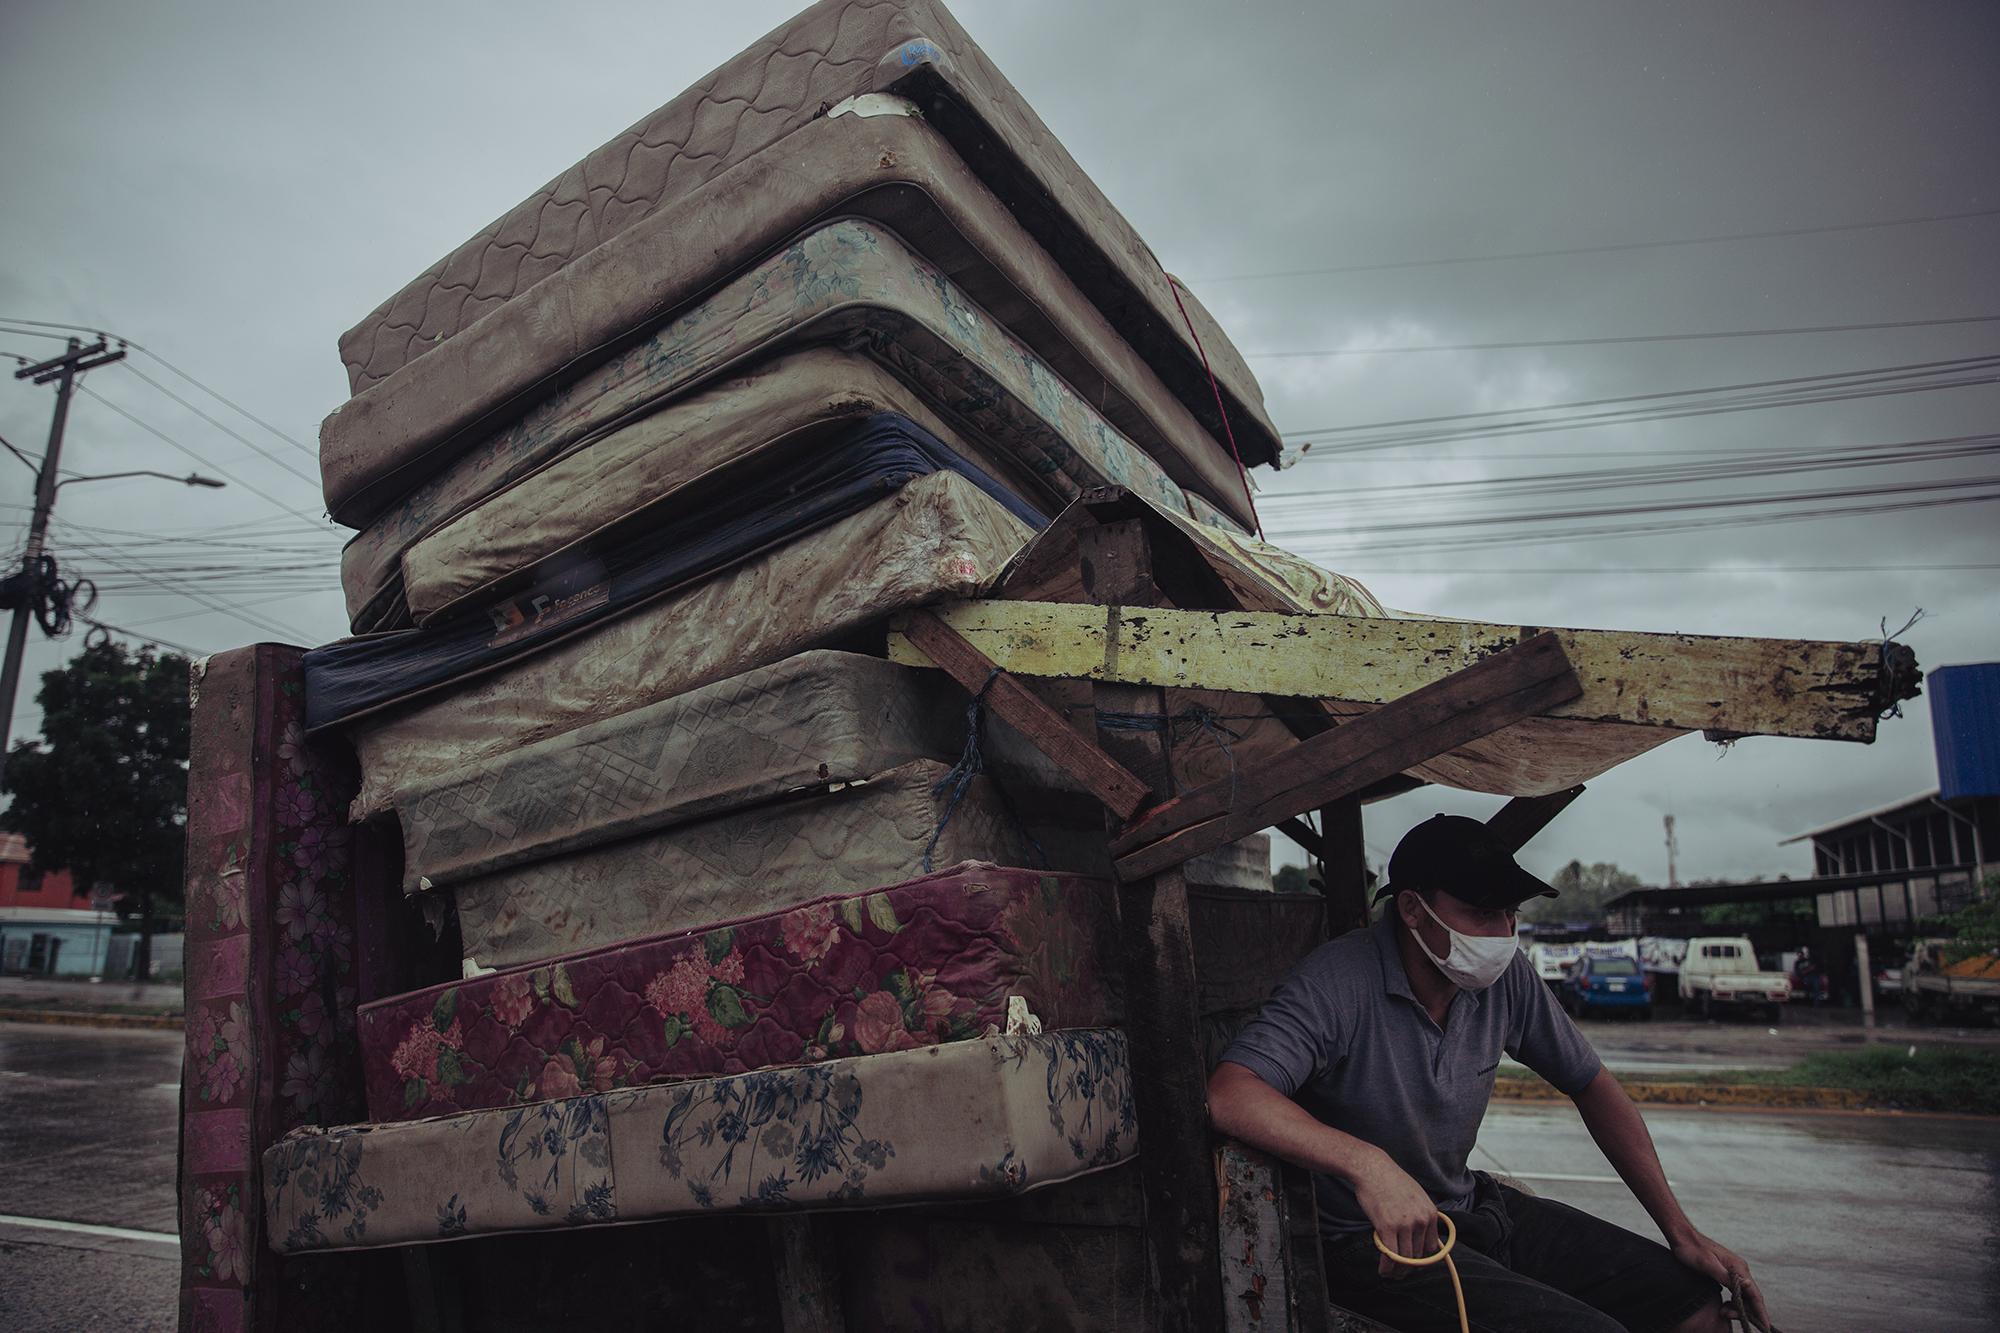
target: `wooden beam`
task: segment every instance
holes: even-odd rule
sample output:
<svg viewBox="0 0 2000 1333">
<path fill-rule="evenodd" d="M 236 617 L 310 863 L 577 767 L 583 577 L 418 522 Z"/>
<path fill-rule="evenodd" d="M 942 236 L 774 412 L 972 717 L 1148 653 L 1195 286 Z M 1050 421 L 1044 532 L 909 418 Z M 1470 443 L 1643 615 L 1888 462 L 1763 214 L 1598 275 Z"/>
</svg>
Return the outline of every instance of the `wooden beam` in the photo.
<svg viewBox="0 0 2000 1333">
<path fill-rule="evenodd" d="M 1001 667 L 1022 674 L 1382 704 L 1412 692 L 1542 632 L 1531 627 L 1435 620 L 1199 611 L 1036 602 L 973 601 L 933 607 L 937 615 Z M 1663 728 L 1869 741 L 1882 707 L 1914 693 L 1915 666 L 1873 644 L 1553 629 L 1584 687 L 1579 696 L 1550 711 L 1552 717 Z M 890 657 L 906 664 L 928 664 L 903 636 L 891 635 Z"/>
<path fill-rule="evenodd" d="M 1076 733 L 1062 716 L 1013 676 L 1000 671 L 984 654 L 930 613 L 917 610 L 904 619 L 903 634 L 974 697 L 983 696 L 988 709 L 1019 732 L 1116 815 L 1127 820 L 1150 795 L 1147 784 Z"/>
<path fill-rule="evenodd" d="M 1487 828 L 1513 852 L 1517 852 L 1560 814 L 1585 791 L 1585 787 L 1578 785 L 1565 790 L 1541 796 L 1515 798 L 1486 822 Z"/>
<path fill-rule="evenodd" d="M 1313 831 L 1300 817 L 1289 817 L 1278 822 L 1274 827 L 1316 860 L 1323 860 L 1323 842 L 1319 834 Z"/>
<path fill-rule="evenodd" d="M 1322 850 L 1319 857 L 1327 906 L 1327 934 L 1330 939 L 1366 925 L 1369 905 L 1367 864 L 1363 832 L 1362 804 L 1358 792 L 1321 807 Z"/>
<path fill-rule="evenodd" d="M 1126 886 L 1119 903 L 1125 1022 L 1141 1138 L 1140 1166 L 1145 1197 L 1148 1260 L 1159 1301 L 1160 1328 L 1172 1333 L 1205 1333 L 1223 1322 L 1216 1187 L 1210 1150 L 1197 984 L 1187 888 L 1178 863 Z M 1102 682 L 1093 689 L 1100 747 L 1163 796 L 1174 790 L 1164 689 Z M 1158 600 L 1145 528 L 1139 521 L 1123 520 L 1080 528 L 1078 556 L 1086 593 L 1101 602 L 1141 606 Z M 1103 726 L 1106 714 L 1160 718 L 1155 727 Z M 1116 816 L 1107 816 L 1107 834 L 1121 825 Z"/>
<path fill-rule="evenodd" d="M 1121 879 L 1135 880 L 1270 826 L 1287 816 L 1337 801 L 1380 779 L 1574 698 L 1582 689 L 1554 634 L 1542 634 L 1273 757 L 1247 780 L 1211 782 L 1148 812 L 1113 841 L 1114 868 Z"/>
</svg>

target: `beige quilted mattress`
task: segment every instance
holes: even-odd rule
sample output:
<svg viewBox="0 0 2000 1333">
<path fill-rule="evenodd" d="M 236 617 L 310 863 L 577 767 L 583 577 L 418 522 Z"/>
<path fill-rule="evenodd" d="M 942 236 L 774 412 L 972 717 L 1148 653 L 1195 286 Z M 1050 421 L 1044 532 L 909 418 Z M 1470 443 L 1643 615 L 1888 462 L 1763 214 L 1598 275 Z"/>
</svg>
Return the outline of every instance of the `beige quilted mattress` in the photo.
<svg viewBox="0 0 2000 1333">
<path fill-rule="evenodd" d="M 969 208 L 1004 199 L 1012 230 L 1033 244 L 999 243 L 988 258 L 1017 260 L 1001 280 L 1027 306 L 1047 306 L 1034 270 L 1059 271 L 1207 431 L 1209 459 L 1170 459 L 1175 468 L 1226 460 L 1221 417 L 1169 280 L 1156 260 L 942 6 L 922 0 L 825 0 L 536 193 L 399 292 L 341 340 L 354 395 L 322 428 L 328 501 L 337 519 L 358 526 L 454 439 L 494 427 L 549 384 L 589 363 L 816 217 L 912 204 L 872 197 L 887 191 L 930 196 L 935 214 L 957 229 Z M 1214 369 L 1245 463 L 1275 462 L 1281 448 L 1248 367 L 1185 289 L 1180 298 Z M 879 113 L 883 89 L 909 99 L 925 118 Z M 1209 497 L 1243 520 L 1241 497 L 1220 492 Z M 980 240 L 969 227 L 959 246 Z"/>
<path fill-rule="evenodd" d="M 1039 811 L 1016 818 L 992 778 L 976 777 L 956 800 L 943 784 L 950 767 L 934 761 L 917 761 L 837 791 L 768 803 L 464 881 L 450 891 L 457 907 L 464 958 L 482 967 L 511 967 L 632 939 L 785 910 L 824 896 L 894 884 L 964 860 L 1077 872 L 1100 868 L 1105 857 L 1101 813 L 1082 801 L 1068 802 L 1069 826 L 1048 822 Z"/>
<path fill-rule="evenodd" d="M 1030 534 L 1010 513 L 954 472 L 919 479 L 863 511 L 685 592 L 677 593 L 557 646 L 408 707 L 361 719 L 348 728 L 361 757 L 362 783 L 355 809 L 377 812 L 391 804 L 397 791 L 436 781 L 487 759 L 837 640 L 867 632 L 898 611 L 944 597 L 976 595 Z"/>
</svg>

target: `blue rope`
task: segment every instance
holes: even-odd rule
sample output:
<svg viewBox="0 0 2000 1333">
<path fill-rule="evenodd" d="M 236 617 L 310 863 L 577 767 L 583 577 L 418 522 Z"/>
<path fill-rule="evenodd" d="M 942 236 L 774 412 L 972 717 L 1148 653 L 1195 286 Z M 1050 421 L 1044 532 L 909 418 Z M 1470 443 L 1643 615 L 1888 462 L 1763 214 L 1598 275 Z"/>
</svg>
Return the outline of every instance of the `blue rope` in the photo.
<svg viewBox="0 0 2000 1333">
<path fill-rule="evenodd" d="M 944 810 L 923 853 L 922 868 L 925 873 L 931 873 L 936 848 L 972 781 L 984 771 L 983 734 L 985 715 L 984 697 L 1003 670 L 995 666 L 977 692 L 973 694 L 966 711 L 966 740 L 958 761 L 932 789 L 933 797 L 948 796 Z M 1033 854 L 1038 869 L 1048 869 L 1048 861 L 1044 849 L 1026 825 L 1003 785 L 995 783 L 1004 809 Z"/>
</svg>

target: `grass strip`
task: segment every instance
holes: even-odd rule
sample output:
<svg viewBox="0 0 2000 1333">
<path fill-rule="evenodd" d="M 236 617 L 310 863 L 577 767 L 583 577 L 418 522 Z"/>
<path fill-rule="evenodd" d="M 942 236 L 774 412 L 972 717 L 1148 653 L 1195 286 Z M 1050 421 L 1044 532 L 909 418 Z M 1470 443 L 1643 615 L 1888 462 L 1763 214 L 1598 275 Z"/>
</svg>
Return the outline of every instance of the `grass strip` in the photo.
<svg viewBox="0 0 2000 1333">
<path fill-rule="evenodd" d="M 1828 1104 L 1859 1104 L 1873 1108 L 2000 1115 L 2000 1051 L 1946 1047 L 1920 1047 L 1912 1053 L 1907 1045 L 1883 1044 L 1860 1050 L 1813 1052 L 1784 1069 L 1686 1070 L 1636 1073 L 1620 1077 L 1637 1099 L 1672 1102 L 1711 1101 L 1740 1104 L 1804 1105 L 1816 1101 Z M 1496 1093 L 1503 1096 L 1539 1097 L 1554 1093 L 1533 1074 L 1509 1072 L 1496 1082 Z M 1814 1090 L 1840 1095 L 1814 1097 Z"/>
</svg>

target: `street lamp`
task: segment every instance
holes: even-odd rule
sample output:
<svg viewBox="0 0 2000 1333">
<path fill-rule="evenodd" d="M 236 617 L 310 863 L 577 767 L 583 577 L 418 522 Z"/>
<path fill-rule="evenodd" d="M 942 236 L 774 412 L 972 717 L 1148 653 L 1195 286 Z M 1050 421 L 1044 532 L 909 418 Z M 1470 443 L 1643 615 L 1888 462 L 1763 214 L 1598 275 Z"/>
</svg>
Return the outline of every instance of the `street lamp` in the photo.
<svg viewBox="0 0 2000 1333">
<path fill-rule="evenodd" d="M 59 490 L 61 486 L 81 482 L 102 481 L 142 476 L 159 478 L 192 486 L 220 489 L 226 486 L 226 482 L 194 473 L 189 474 L 184 477 L 158 471 L 141 469 L 103 474 L 64 477 L 55 482 L 54 489 Z"/>
</svg>

